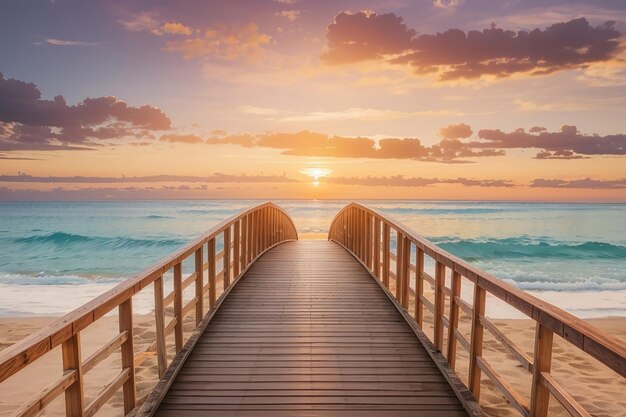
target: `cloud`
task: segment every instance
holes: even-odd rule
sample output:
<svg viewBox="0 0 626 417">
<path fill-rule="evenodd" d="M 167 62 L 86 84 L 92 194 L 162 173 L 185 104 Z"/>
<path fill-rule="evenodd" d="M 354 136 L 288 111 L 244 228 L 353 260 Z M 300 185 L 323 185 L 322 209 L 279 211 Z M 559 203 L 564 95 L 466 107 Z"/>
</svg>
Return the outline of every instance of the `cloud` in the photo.
<svg viewBox="0 0 626 417">
<path fill-rule="evenodd" d="M 94 139 L 116 139 L 128 136 L 149 137 L 151 131 L 169 129 L 171 125 L 169 118 L 159 109 L 148 105 L 133 107 L 114 97 L 87 98 L 75 105 L 68 105 L 63 96 L 57 96 L 52 100 L 42 99 L 40 90 L 33 84 L 14 79 L 5 79 L 0 72 L 0 150 L 34 150 L 83 149 L 95 146 Z"/>
<path fill-rule="evenodd" d="M 626 155 L 626 134 L 617 134 L 604 136 L 583 134 L 574 126 L 564 125 L 559 132 L 548 132 L 545 128 L 535 127 L 528 132 L 523 129 L 519 129 L 507 133 L 497 129 L 487 129 L 479 130 L 478 135 L 485 142 L 470 142 L 471 147 L 484 147 L 501 149 L 510 148 L 531 148 L 544 149 L 536 157 L 540 159 L 576 159 L 584 155 Z"/>
<path fill-rule="evenodd" d="M 163 33 L 182 35 L 190 35 L 193 33 L 193 29 L 190 27 L 178 22 L 165 22 L 160 28 Z"/>
<path fill-rule="evenodd" d="M 179 22 L 173 22 L 163 21 L 159 18 L 157 13 L 148 11 L 144 11 L 127 20 L 117 20 L 126 30 L 133 32 L 146 32 L 156 36 L 161 36 L 166 34 L 175 35 L 190 35 L 194 32 L 192 28 Z"/>
<path fill-rule="evenodd" d="M 158 175 L 127 177 L 126 176 L 116 177 L 76 176 L 32 176 L 23 173 L 19 175 L 0 175 L 0 182 L 17 183 L 57 183 L 61 184 L 76 183 L 101 184 L 106 183 L 158 183 L 171 182 L 194 183 L 259 183 L 263 182 L 268 183 L 282 183 L 297 182 L 297 180 L 289 178 L 284 175 L 280 176 L 272 175 L 248 175 L 244 174 L 236 175 L 230 174 L 216 173 L 206 176 L 196 176 L 174 175 L 162 174 Z"/>
<path fill-rule="evenodd" d="M 362 177 L 330 177 L 325 179 L 325 182 L 344 185 L 373 186 L 398 187 L 422 187 L 439 184 L 455 184 L 474 187 L 514 187 L 515 185 L 511 181 L 499 179 L 495 180 L 489 180 L 469 179 L 460 177 L 455 179 L 423 178 L 424 177 L 405 177 L 401 175 L 376 177 L 372 176 Z"/>
<path fill-rule="evenodd" d="M 402 18 L 392 13 L 380 15 L 362 12 L 352 14 L 344 11 L 336 16 L 334 22 L 327 27 L 327 48 L 320 58 L 329 64 L 346 64 L 369 60 L 375 60 L 410 66 L 418 76 L 435 75 L 442 81 L 465 79 L 478 79 L 484 76 L 502 78 L 517 74 L 544 75 L 567 69 L 588 68 L 591 64 L 615 60 L 620 51 L 621 34 L 615 29 L 615 22 L 609 22 L 593 28 L 584 17 L 565 22 L 552 24 L 543 30 L 521 31 L 504 30 L 493 26 L 482 31 L 464 31 L 457 29 L 450 29 L 442 33 L 417 35 L 416 31 L 407 27 Z M 450 1 L 441 4 L 454 3 Z"/>
<path fill-rule="evenodd" d="M 247 147 L 261 147 L 282 150 L 282 155 L 349 158 L 392 159 L 404 159 L 452 163 L 467 162 L 460 159 L 470 157 L 483 157 L 505 155 L 505 151 L 494 149 L 471 149 L 468 144 L 456 139 L 445 139 L 437 144 L 430 146 L 424 146 L 418 138 L 384 138 L 377 141 L 371 138 L 361 137 L 354 138 L 350 137 L 330 136 L 325 134 L 307 131 L 301 131 L 296 133 L 266 133 L 257 135 L 247 134 L 222 136 L 209 138 L 206 143 L 210 145 L 222 145 L 229 144 Z"/>
<path fill-rule="evenodd" d="M 183 135 L 173 134 L 168 134 L 166 135 L 162 135 L 159 140 L 174 143 L 182 143 L 193 144 L 205 142 L 202 138 L 196 135 L 190 134 Z"/>
<path fill-rule="evenodd" d="M 578 180 L 545 179 L 535 179 L 529 186 L 539 188 L 566 188 L 589 189 L 626 189 L 626 178 L 623 178 L 615 180 L 597 180 L 589 178 Z"/>
<path fill-rule="evenodd" d="M 448 10 L 454 10 L 458 7 L 464 3 L 464 0 L 434 0 L 433 2 L 433 6 L 434 6 L 441 9 Z"/>
<path fill-rule="evenodd" d="M 90 42 L 84 41 L 68 40 L 64 40 L 53 38 L 47 38 L 42 42 L 38 42 L 35 44 L 45 44 L 55 46 L 71 46 L 69 47 L 76 46 L 80 47 L 83 46 L 97 46 L 102 45 L 102 42 Z"/>
<path fill-rule="evenodd" d="M 417 32 L 405 25 L 402 18 L 392 13 L 388 14 L 378 15 L 376 13 L 362 12 L 357 13 L 341 12 L 335 18 L 333 23 L 328 26 L 327 33 L 327 50 L 320 56 L 324 61 L 334 64 L 343 64 L 375 59 L 382 59 L 390 55 L 400 54 L 412 50 L 412 44 Z"/>
<path fill-rule="evenodd" d="M 456 124 L 450 125 L 439 130 L 439 134 L 442 138 L 447 139 L 454 139 L 467 138 L 471 136 L 473 132 L 470 126 L 466 124 L 460 123 L 462 124 Z"/>
<path fill-rule="evenodd" d="M 254 23 L 250 23 L 244 26 L 220 26 L 207 30 L 203 36 L 167 42 L 163 49 L 168 52 L 179 52 L 187 60 L 208 55 L 224 60 L 233 60 L 241 58 L 253 58 L 258 56 L 265 45 L 269 44 L 271 40 L 271 36 L 260 32 L 258 26 Z"/>
<path fill-rule="evenodd" d="M 302 13 L 298 10 L 282 10 L 284 11 L 277 12 L 276 15 L 284 18 L 291 22 L 293 22 L 299 19 L 300 17 L 300 13 Z"/>
<path fill-rule="evenodd" d="M 306 122 L 327 121 L 348 120 L 371 121 L 380 121 L 395 120 L 416 117 L 465 116 L 465 113 L 452 110 L 401 111 L 396 110 L 354 107 L 335 111 L 323 111 L 299 112 L 274 108 L 251 106 L 240 106 L 241 111 L 247 114 L 264 117 L 267 119 L 283 122 Z"/>
</svg>

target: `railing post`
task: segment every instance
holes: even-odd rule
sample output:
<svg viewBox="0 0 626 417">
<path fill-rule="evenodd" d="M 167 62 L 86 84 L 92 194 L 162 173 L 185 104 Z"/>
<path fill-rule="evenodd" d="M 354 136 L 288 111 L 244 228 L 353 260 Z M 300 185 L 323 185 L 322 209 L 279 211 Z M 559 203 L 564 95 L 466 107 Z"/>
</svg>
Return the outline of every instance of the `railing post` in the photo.
<svg viewBox="0 0 626 417">
<path fill-rule="evenodd" d="M 158 365 L 159 379 L 163 376 L 167 367 L 167 358 L 165 338 L 165 324 L 163 300 L 164 295 L 163 286 L 163 277 L 161 276 L 154 281 L 155 314 L 156 340 L 156 353 Z"/>
<path fill-rule="evenodd" d="M 183 343 L 183 319 L 182 310 L 183 306 L 182 295 L 182 263 L 180 262 L 173 267 L 174 275 L 174 317 L 176 318 L 175 331 L 175 344 L 176 352 L 178 352 L 182 349 Z"/>
<path fill-rule="evenodd" d="M 241 259 L 240 252 L 241 239 L 240 238 L 240 222 L 239 220 L 234 223 L 234 239 L 233 270 L 233 277 L 235 278 L 239 276 Z"/>
<path fill-rule="evenodd" d="M 389 289 L 389 283 L 390 261 L 390 227 L 385 221 L 383 224 L 383 259 L 382 258 L 383 263 L 382 280 L 385 287 Z"/>
<path fill-rule="evenodd" d="M 415 314 L 415 318 L 419 328 L 421 329 L 423 325 L 423 305 L 422 300 L 424 284 L 423 272 L 424 268 L 424 254 L 423 250 L 418 247 L 416 250 L 416 282 L 415 297 L 416 301 Z"/>
<path fill-rule="evenodd" d="M 123 385 L 122 389 L 123 393 L 124 415 L 128 415 L 136 406 L 135 372 L 134 357 L 133 334 L 133 323 L 132 298 L 129 298 L 119 305 L 119 329 L 120 333 L 126 331 L 127 333 L 127 339 L 121 346 L 121 361 L 122 369 L 129 369 L 129 377 Z"/>
<path fill-rule="evenodd" d="M 460 297 L 461 289 L 461 274 L 456 271 L 452 271 L 451 280 L 451 287 L 450 308 L 449 317 L 448 340 L 447 360 L 450 366 L 453 370 L 455 369 L 457 340 L 455 332 L 458 326 L 459 314 L 459 307 L 455 298 Z"/>
<path fill-rule="evenodd" d="M 249 265 L 253 256 L 253 213 L 247 214 L 247 227 L 246 250 L 246 267 Z"/>
<path fill-rule="evenodd" d="M 66 417 L 83 417 L 83 381 L 81 363 L 81 356 L 80 335 L 78 332 L 62 343 L 63 371 L 76 371 L 77 375 L 76 381 L 65 390 Z"/>
<path fill-rule="evenodd" d="M 396 229 L 396 275 L 395 286 L 396 284 L 395 293 L 395 297 L 397 301 L 401 303 L 402 287 L 404 266 L 403 263 L 404 258 L 403 251 L 404 237 L 400 231 Z"/>
<path fill-rule="evenodd" d="M 541 383 L 541 373 L 550 373 L 552 356 L 553 340 L 553 332 L 539 323 L 536 323 L 536 329 L 534 351 L 533 371 L 530 408 L 530 417 L 546 417 L 548 412 L 550 393 L 549 389 Z"/>
<path fill-rule="evenodd" d="M 211 309 L 215 306 L 216 298 L 216 267 L 215 238 L 213 238 L 208 241 L 207 248 L 208 270 L 209 292 L 209 308 Z"/>
<path fill-rule="evenodd" d="M 380 220 L 378 217 L 374 217 L 374 239 L 373 248 L 374 254 L 373 261 L 373 269 L 374 275 L 380 279 L 381 277 L 380 270 L 380 266 L 381 234 Z"/>
<path fill-rule="evenodd" d="M 434 322 L 434 343 L 437 351 L 442 351 L 443 347 L 443 317 L 445 301 L 444 287 L 445 283 L 445 264 L 437 260 L 435 270 L 435 289 Z"/>
<path fill-rule="evenodd" d="M 365 241 L 366 247 L 366 264 L 368 268 L 372 269 L 373 265 L 372 264 L 372 249 L 373 241 L 372 236 L 373 238 L 372 227 L 372 218 L 371 214 L 367 213 L 365 214 L 366 226 L 366 237 Z"/>
<path fill-rule="evenodd" d="M 195 310 L 196 328 L 200 323 L 204 315 L 203 291 L 204 287 L 203 269 L 203 244 L 195 252 L 195 274 L 196 272 L 195 287 L 196 303 Z"/>
<path fill-rule="evenodd" d="M 360 258 L 365 264 L 366 262 L 366 213 L 364 210 L 360 210 L 359 238 L 360 240 Z"/>
<path fill-rule="evenodd" d="M 480 395 L 480 387 L 481 371 L 476 358 L 482 356 L 483 338 L 484 327 L 480 321 L 480 317 L 484 315 L 486 294 L 485 290 L 476 283 L 474 286 L 474 292 L 472 314 L 471 339 L 470 348 L 469 379 L 469 388 L 478 402 Z"/>
<path fill-rule="evenodd" d="M 409 297 L 410 275 L 410 265 L 411 243 L 410 239 L 404 235 L 403 242 L 403 248 L 402 271 L 402 298 L 401 303 L 404 308 L 408 310 L 409 304 Z"/>
<path fill-rule="evenodd" d="M 225 290 L 230 285 L 231 259 L 231 229 L 230 225 L 224 230 L 223 239 L 224 244 L 223 269 L 223 286 Z"/>
</svg>

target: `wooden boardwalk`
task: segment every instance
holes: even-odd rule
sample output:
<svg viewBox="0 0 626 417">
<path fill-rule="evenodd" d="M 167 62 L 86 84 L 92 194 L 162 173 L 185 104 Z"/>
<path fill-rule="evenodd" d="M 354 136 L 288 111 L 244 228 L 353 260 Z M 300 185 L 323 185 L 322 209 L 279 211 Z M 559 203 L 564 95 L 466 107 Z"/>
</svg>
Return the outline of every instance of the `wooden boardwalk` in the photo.
<svg viewBox="0 0 626 417">
<path fill-rule="evenodd" d="M 330 241 L 301 241 L 284 243 L 272 249 L 255 262 L 225 299 L 180 370 L 156 413 L 157 417 L 232 416 L 410 416 L 451 417 L 467 415 L 458 399 L 408 324 L 370 274 L 342 247 Z"/>
</svg>

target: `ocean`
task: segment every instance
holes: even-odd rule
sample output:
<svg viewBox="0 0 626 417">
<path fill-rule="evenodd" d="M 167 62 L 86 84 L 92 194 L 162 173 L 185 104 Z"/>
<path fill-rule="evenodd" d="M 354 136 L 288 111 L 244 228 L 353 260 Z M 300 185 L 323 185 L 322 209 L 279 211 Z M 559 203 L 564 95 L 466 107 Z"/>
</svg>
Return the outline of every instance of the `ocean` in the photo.
<svg viewBox="0 0 626 417">
<path fill-rule="evenodd" d="M 252 200 L 220 201 L 194 201 L 55 202 L 0 203 L 0 316 L 59 315 L 69 311 L 144 269 L 201 234 L 219 221 L 257 202 Z M 374 207 L 403 223 L 448 251 L 510 283 L 582 317 L 626 316 L 626 204 L 553 204 L 506 202 L 363 200 L 364 204 Z M 332 218 L 347 202 L 340 201 L 287 200 L 277 202 L 292 216 L 300 233 L 325 233 Z M 490 311 L 496 317 L 517 317 L 514 313 L 505 309 Z M 147 296 L 144 309 L 152 305 Z"/>
</svg>

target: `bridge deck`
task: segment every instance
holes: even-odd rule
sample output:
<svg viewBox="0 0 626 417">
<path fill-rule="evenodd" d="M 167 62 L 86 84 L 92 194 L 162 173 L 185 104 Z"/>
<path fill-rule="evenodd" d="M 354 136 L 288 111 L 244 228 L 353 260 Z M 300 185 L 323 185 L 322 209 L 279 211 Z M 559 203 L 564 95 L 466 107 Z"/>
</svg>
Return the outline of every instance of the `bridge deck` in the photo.
<svg viewBox="0 0 626 417">
<path fill-rule="evenodd" d="M 446 417 L 467 416 L 460 402 L 407 323 L 363 267 L 339 245 L 324 241 L 301 241 L 282 244 L 268 252 L 255 263 L 230 293 L 197 343 L 159 407 L 156 417 L 203 416 L 359 416 L 415 416 Z"/>
</svg>

